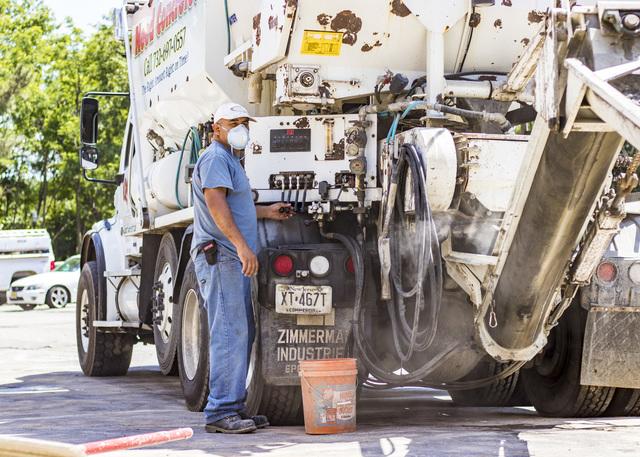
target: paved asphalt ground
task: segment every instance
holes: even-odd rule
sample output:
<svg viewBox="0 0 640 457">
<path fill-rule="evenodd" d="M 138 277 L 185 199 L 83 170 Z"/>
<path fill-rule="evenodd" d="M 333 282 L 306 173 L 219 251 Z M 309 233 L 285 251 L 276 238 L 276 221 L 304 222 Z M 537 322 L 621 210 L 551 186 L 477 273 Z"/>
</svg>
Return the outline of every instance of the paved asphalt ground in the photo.
<svg viewBox="0 0 640 457">
<path fill-rule="evenodd" d="M 628 456 L 640 454 L 640 419 L 631 418 L 567 419 L 547 419 L 538 417 L 531 408 L 470 408 L 454 407 L 446 392 L 403 389 L 383 393 L 366 392 L 358 406 L 358 429 L 357 433 L 328 436 L 306 436 L 303 427 L 273 427 L 244 436 L 214 435 L 203 433 L 201 414 L 188 412 L 182 402 L 178 378 L 161 376 L 155 361 L 153 346 L 135 346 L 133 366 L 125 378 L 87 378 L 82 375 L 76 361 L 73 305 L 63 310 L 50 310 L 44 306 L 28 313 L 11 306 L 0 306 L 0 434 L 78 443 L 180 427 L 193 427 L 195 434 L 192 439 L 147 449 L 109 454 L 113 456 L 241 456 L 252 457 L 301 456 L 305 457 L 364 456 L 368 457 L 437 456 L 553 457 L 558 456 Z"/>
</svg>

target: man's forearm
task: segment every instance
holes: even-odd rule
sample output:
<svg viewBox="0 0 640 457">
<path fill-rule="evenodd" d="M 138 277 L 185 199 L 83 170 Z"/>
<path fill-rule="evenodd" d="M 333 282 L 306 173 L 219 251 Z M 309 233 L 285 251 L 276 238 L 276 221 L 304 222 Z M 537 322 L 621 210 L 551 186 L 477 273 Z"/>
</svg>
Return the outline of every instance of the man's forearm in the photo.
<svg viewBox="0 0 640 457">
<path fill-rule="evenodd" d="M 257 218 L 260 219 L 264 219 L 268 217 L 268 211 L 269 211 L 267 207 L 262 205 L 255 205 Z"/>
</svg>

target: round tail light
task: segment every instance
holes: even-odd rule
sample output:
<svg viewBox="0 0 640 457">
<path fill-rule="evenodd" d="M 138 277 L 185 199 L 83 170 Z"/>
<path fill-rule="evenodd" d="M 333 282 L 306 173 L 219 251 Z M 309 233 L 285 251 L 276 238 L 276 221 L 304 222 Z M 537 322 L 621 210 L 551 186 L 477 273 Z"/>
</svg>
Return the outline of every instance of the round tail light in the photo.
<svg viewBox="0 0 640 457">
<path fill-rule="evenodd" d="M 629 269 L 629 276 L 632 282 L 636 284 L 640 284 L 640 262 L 635 262 Z"/>
<path fill-rule="evenodd" d="M 321 277 L 325 276 L 329 273 L 330 267 L 330 263 L 328 259 L 323 256 L 319 255 L 313 257 L 310 262 L 309 267 L 312 274 L 316 276 Z"/>
<path fill-rule="evenodd" d="M 350 257 L 346 260 L 345 265 L 345 267 L 346 271 L 352 274 L 356 273 L 355 272 L 355 268 L 354 263 L 352 257 Z"/>
<path fill-rule="evenodd" d="M 606 261 L 599 264 L 596 271 L 597 278 L 601 281 L 607 283 L 611 283 L 616 279 L 617 275 L 617 269 L 615 265 L 610 262 Z"/>
<path fill-rule="evenodd" d="M 294 265 L 293 260 L 290 256 L 286 255 L 278 255 L 274 260 L 272 265 L 274 270 L 277 275 L 282 276 L 289 276 L 293 271 Z"/>
</svg>

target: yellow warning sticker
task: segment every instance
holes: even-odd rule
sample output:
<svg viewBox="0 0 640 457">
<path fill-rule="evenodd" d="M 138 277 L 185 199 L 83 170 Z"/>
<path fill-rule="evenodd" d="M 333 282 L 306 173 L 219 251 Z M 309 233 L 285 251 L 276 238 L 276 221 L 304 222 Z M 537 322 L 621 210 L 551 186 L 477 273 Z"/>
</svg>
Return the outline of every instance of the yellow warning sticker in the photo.
<svg viewBox="0 0 640 457">
<path fill-rule="evenodd" d="M 338 56 L 340 55 L 343 36 L 343 32 L 305 30 L 303 36 L 301 50 L 301 54 L 330 56 Z"/>
</svg>

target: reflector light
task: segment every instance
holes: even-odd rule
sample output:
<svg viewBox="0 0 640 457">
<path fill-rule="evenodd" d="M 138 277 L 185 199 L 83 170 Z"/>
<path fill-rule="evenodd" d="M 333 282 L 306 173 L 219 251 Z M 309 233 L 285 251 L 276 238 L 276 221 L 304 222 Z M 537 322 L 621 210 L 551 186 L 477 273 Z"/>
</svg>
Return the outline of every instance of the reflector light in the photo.
<svg viewBox="0 0 640 457">
<path fill-rule="evenodd" d="M 280 276 L 289 276 L 293 271 L 294 266 L 293 264 L 293 260 L 290 256 L 286 255 L 279 255 L 274 259 L 273 264 L 273 268 L 276 274 Z"/>
<path fill-rule="evenodd" d="M 346 270 L 350 273 L 354 274 L 355 272 L 355 268 L 354 263 L 352 257 L 349 257 L 346 262 L 345 265 Z"/>
<path fill-rule="evenodd" d="M 597 269 L 596 274 L 600 281 L 609 283 L 614 281 L 617 276 L 617 269 L 615 265 L 611 262 L 606 261 L 599 264 Z"/>
<path fill-rule="evenodd" d="M 638 284 L 640 284 L 640 262 L 635 262 L 629 269 L 629 277 L 633 283 Z"/>
<path fill-rule="evenodd" d="M 324 276 L 328 274 L 330 267 L 330 262 L 326 257 L 322 256 L 314 256 L 311 260 L 309 267 L 311 272 L 316 276 Z"/>
<path fill-rule="evenodd" d="M 50 261 L 50 271 L 53 271 L 55 268 L 55 261 Z"/>
</svg>

